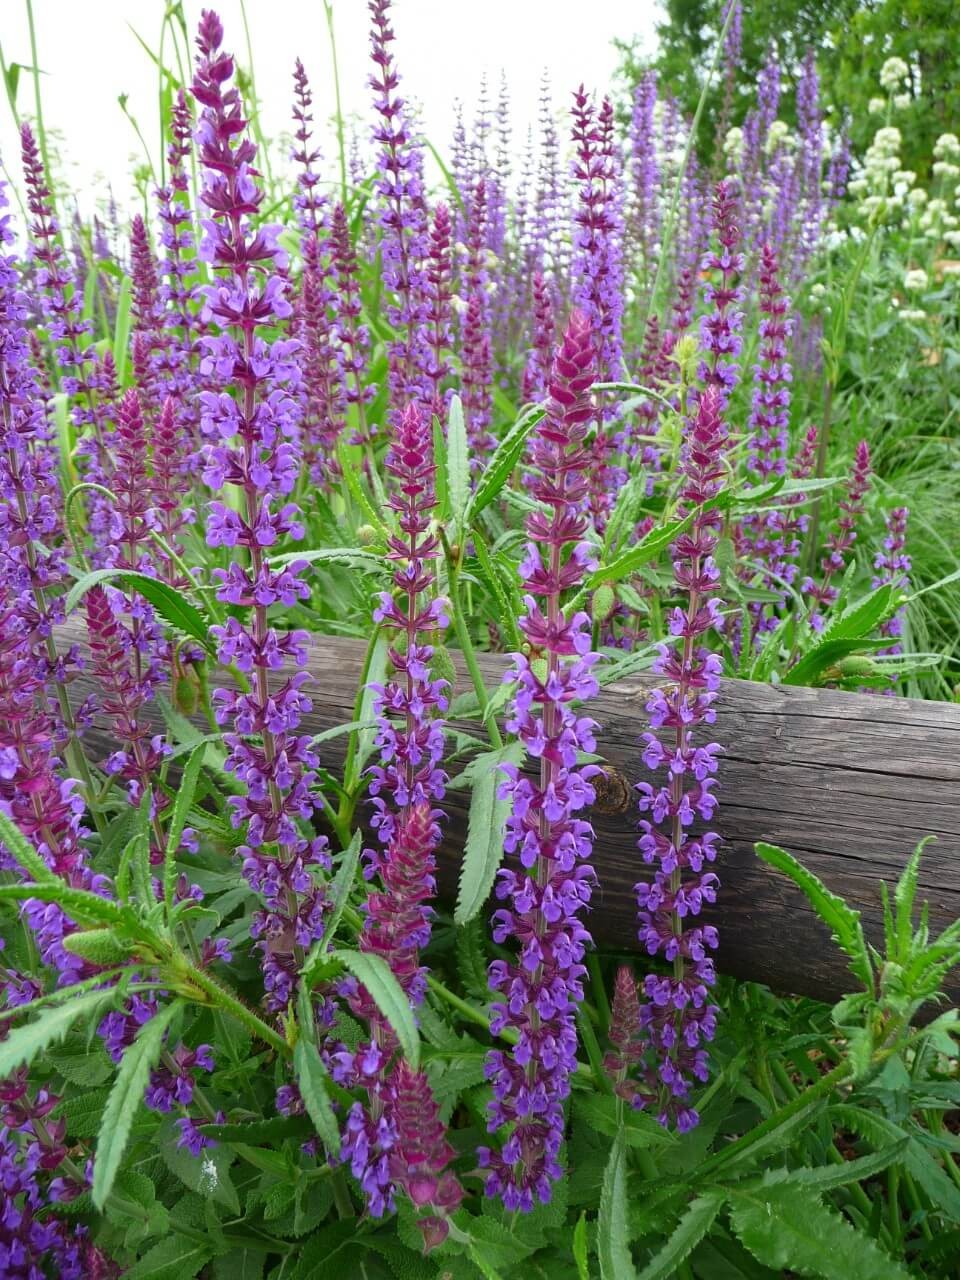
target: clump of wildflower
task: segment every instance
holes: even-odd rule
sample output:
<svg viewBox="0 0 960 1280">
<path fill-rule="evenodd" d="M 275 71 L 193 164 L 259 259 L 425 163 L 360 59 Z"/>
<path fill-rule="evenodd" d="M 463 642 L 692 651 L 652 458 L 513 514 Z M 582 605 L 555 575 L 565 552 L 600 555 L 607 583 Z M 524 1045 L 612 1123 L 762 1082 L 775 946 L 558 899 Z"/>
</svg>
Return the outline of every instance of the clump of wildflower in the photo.
<svg viewBox="0 0 960 1280">
<path fill-rule="evenodd" d="M 501 1147 L 479 1149 L 479 1161 L 487 1171 L 486 1194 L 501 1196 L 507 1209 L 531 1210 L 535 1199 L 549 1201 L 552 1183 L 562 1175 L 558 1155 L 564 1129 L 563 1105 L 576 1059 L 575 1009 L 582 998 L 583 956 L 591 937 L 578 916 L 590 899 L 594 877 L 590 864 L 593 830 L 579 814 L 593 802 L 595 766 L 577 767 L 577 751 L 593 751 L 595 722 L 574 712 L 573 703 L 596 695 L 589 618 L 584 612 L 565 617 L 560 597 L 579 583 L 593 562 L 585 541 L 588 454 L 584 446 L 585 431 L 595 412 L 590 393 L 595 367 L 594 337 L 586 316 L 573 312 L 553 364 L 546 413 L 532 437 L 529 492 L 549 509 L 532 513 L 525 524 L 530 541 L 521 568 L 527 610 L 519 623 L 532 655 L 516 654 L 508 678 L 518 681 L 509 728 L 541 767 L 537 782 L 507 764 L 501 794 L 512 802 L 504 846 L 519 862 L 500 871 L 495 896 L 505 904 L 494 915 L 494 939 L 499 943 L 515 941 L 520 948 L 516 962 L 494 960 L 489 969 L 489 983 L 499 997 L 492 1007 L 492 1030 L 515 1027 L 520 1039 L 511 1051 L 491 1050 L 486 1069 L 493 1086 L 488 1127 L 492 1133 L 509 1128 Z"/>
<path fill-rule="evenodd" d="M 696 746 L 693 733 L 701 724 L 713 724 L 721 663 L 703 644 L 702 637 L 721 622 L 717 592 L 721 578 L 713 557 L 722 521 L 717 510 L 704 511 L 702 506 L 720 492 L 726 473 L 724 454 L 728 435 L 721 411 L 721 388 L 709 385 L 688 422 L 681 463 L 683 478 L 681 510 L 695 513 L 691 528 L 673 544 L 675 585 L 687 595 L 686 607 L 677 606 L 669 617 L 670 642 L 663 644 L 653 670 L 669 682 L 652 693 L 646 705 L 652 730 L 644 734 L 643 762 L 652 771 L 665 771 L 665 782 L 638 784 L 640 812 L 651 816 L 642 820 L 639 847 L 645 862 L 655 866 L 654 879 L 636 885 L 641 942 L 651 956 L 659 956 L 673 968 L 669 974 L 649 974 L 642 984 L 646 1000 L 641 1017 L 650 1058 L 646 1097 L 655 1105 L 660 1122 L 686 1132 L 700 1119 L 690 1097 L 694 1083 L 708 1078 L 708 1056 L 703 1044 L 713 1038 L 717 1011 L 708 998 L 716 974 L 709 954 L 718 944 L 716 928 L 694 922 L 705 905 L 714 902 L 719 880 L 705 866 L 715 861 L 719 837 L 713 830 L 695 835 L 689 830 L 697 821 L 711 822 L 718 804 L 713 792 L 719 747 L 714 743 Z"/>
</svg>

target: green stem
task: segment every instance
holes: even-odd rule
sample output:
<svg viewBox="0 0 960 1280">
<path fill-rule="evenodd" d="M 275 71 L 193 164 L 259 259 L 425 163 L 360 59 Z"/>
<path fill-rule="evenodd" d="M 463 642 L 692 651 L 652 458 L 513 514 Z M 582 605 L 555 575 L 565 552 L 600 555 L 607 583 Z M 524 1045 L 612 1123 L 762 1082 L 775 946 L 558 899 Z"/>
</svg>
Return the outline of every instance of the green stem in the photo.
<svg viewBox="0 0 960 1280">
<path fill-rule="evenodd" d="M 348 199 L 344 123 L 342 108 L 332 0 L 323 0 L 331 52 L 335 100 L 335 117 L 338 142 L 341 198 L 345 210 Z"/>
<path fill-rule="evenodd" d="M 448 584 L 451 601 L 451 609 L 454 626 L 480 708 L 483 724 L 492 746 L 496 750 L 503 746 L 503 740 L 495 716 L 489 709 L 489 698 L 483 676 L 478 664 L 474 647 L 464 620 L 459 593 L 459 570 L 444 530 L 440 529 L 440 534 L 448 570 Z"/>
<path fill-rule="evenodd" d="M 701 1163 L 695 1172 L 698 1180 L 714 1175 L 716 1171 L 744 1152 L 761 1139 L 820 1097 L 827 1095 L 852 1073 L 850 1065 L 844 1061 L 813 1085 L 797 1095 L 790 1101 L 744 1135 L 730 1143 Z"/>
<path fill-rule="evenodd" d="M 250 1030 L 252 1034 L 285 1056 L 292 1055 L 292 1048 L 278 1033 L 247 1006 L 234 994 L 204 971 L 193 965 L 186 957 L 182 955 L 181 962 L 187 981 L 197 987 L 209 997 L 212 1003 L 229 1013 Z"/>
</svg>

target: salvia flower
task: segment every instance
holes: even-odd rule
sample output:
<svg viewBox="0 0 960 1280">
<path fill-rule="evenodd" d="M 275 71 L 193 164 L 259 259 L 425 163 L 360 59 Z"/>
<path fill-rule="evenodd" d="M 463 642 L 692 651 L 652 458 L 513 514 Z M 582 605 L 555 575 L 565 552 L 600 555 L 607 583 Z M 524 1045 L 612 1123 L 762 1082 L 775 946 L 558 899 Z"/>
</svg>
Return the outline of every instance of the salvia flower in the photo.
<svg viewBox="0 0 960 1280">
<path fill-rule="evenodd" d="M 431 388 L 427 372 L 431 360 L 426 343 L 424 262 L 427 250 L 428 221 L 422 174 L 422 150 L 414 134 L 406 102 L 398 93 L 400 80 L 390 48 L 395 36 L 389 21 L 390 0 L 370 0 L 371 29 L 371 55 L 376 69 L 370 78 L 377 118 L 373 138 L 379 146 L 377 194 L 379 198 L 383 282 L 396 299 L 386 310 L 397 335 L 388 345 L 391 397 L 396 416 L 411 401 L 429 408 Z"/>
<path fill-rule="evenodd" d="M 595 722 L 576 713 L 573 704 L 596 694 L 589 619 L 584 612 L 567 618 L 560 603 L 563 593 L 578 586 L 594 560 L 585 541 L 588 454 L 583 439 L 596 411 L 590 396 L 596 361 L 594 336 L 586 316 L 574 311 L 553 363 L 546 413 L 533 434 L 528 475 L 531 495 L 547 507 L 530 514 L 525 527 L 530 540 L 521 568 L 527 611 L 519 623 L 532 655 L 516 654 L 508 678 L 518 682 L 508 726 L 541 768 L 536 782 L 507 764 L 501 794 L 512 802 L 504 845 L 513 862 L 499 873 L 495 896 L 504 904 L 494 915 L 494 939 L 499 943 L 513 942 L 519 950 L 515 961 L 495 960 L 489 969 L 489 982 L 498 997 L 492 1008 L 492 1031 L 511 1026 L 520 1034 L 514 1049 L 490 1051 L 485 1068 L 494 1088 L 487 1126 L 492 1134 L 506 1128 L 502 1146 L 479 1149 L 488 1196 L 500 1195 L 508 1209 L 531 1210 L 536 1199 L 547 1202 L 562 1171 L 558 1159 L 564 1128 L 563 1106 L 576 1060 L 576 1007 L 582 998 L 583 956 L 591 937 L 578 916 L 590 901 L 594 877 L 590 863 L 593 829 L 579 814 L 593 802 L 595 766 L 576 767 L 578 751 L 593 751 Z"/>
<path fill-rule="evenodd" d="M 727 434 L 721 413 L 721 388 L 709 385 L 688 422 L 681 460 L 681 510 L 695 513 L 691 528 L 673 544 L 675 582 L 687 603 L 674 609 L 668 619 L 670 640 L 662 645 L 653 669 L 668 682 L 653 691 L 646 705 L 652 729 L 644 735 L 643 762 L 661 781 L 638 783 L 641 837 L 639 847 L 645 862 L 655 867 L 653 879 L 636 885 L 640 941 L 651 956 L 661 957 L 672 969 L 645 977 L 642 1024 L 650 1055 L 646 1097 L 655 1105 L 659 1121 L 687 1131 L 699 1121 L 690 1095 L 695 1082 L 707 1080 L 707 1052 L 703 1046 L 714 1034 L 717 1009 L 708 1001 L 715 971 L 709 954 L 718 943 L 716 928 L 697 922 L 703 907 L 716 900 L 717 876 L 704 868 L 715 860 L 719 838 L 715 831 L 693 834 L 693 824 L 712 821 L 717 804 L 713 789 L 719 747 L 715 743 L 699 744 L 693 736 L 701 725 L 713 724 L 721 661 L 704 646 L 700 638 L 721 623 L 717 591 L 721 579 L 712 555 L 719 539 L 720 517 L 716 510 L 702 511 L 704 504 L 719 494 L 726 474 L 724 454 Z"/>
<path fill-rule="evenodd" d="M 821 576 L 819 583 L 809 576 L 803 580 L 802 589 L 810 601 L 809 623 L 815 631 L 821 631 L 826 619 L 821 611 L 835 603 L 839 595 L 839 588 L 833 585 L 833 578 L 844 570 L 850 553 L 857 539 L 859 522 L 864 510 L 865 500 L 870 485 L 871 467 L 870 452 L 866 441 L 860 441 L 856 448 L 853 467 L 846 493 L 839 503 L 839 514 L 835 527 L 826 539 L 826 553 L 820 562 Z"/>
<path fill-rule="evenodd" d="M 906 546 L 909 511 L 907 507 L 895 507 L 887 514 L 885 525 L 885 535 L 882 548 L 874 558 L 875 573 L 871 585 L 874 589 L 887 584 L 897 585 L 905 590 L 909 587 L 909 573 L 913 562 L 906 550 Z M 906 609 L 903 605 L 895 614 L 881 625 L 880 634 L 891 638 L 892 644 L 879 652 L 890 655 L 902 653 L 901 637 Z"/>
<path fill-rule="evenodd" d="M 204 479 L 214 490 L 231 483 L 242 492 L 241 511 L 214 500 L 207 523 L 207 543 L 232 549 L 230 568 L 218 570 L 218 599 L 237 608 L 224 625 L 213 628 L 221 661 L 250 675 L 250 690 L 217 689 L 214 694 L 218 722 L 226 726 L 227 765 L 245 789 L 232 799 L 232 822 L 246 834 L 239 851 L 248 883 L 266 900 L 252 927 L 262 955 L 267 1005 L 273 1010 L 285 1009 L 294 990 L 304 948 L 322 935 L 324 889 L 314 881 L 314 868 L 327 865 L 326 840 L 302 835 L 297 822 L 309 820 L 318 806 L 311 785 L 316 758 L 306 737 L 295 732 L 310 703 L 302 688 L 308 676 L 299 671 L 271 690 L 267 677 L 288 662 L 300 667 L 306 663 L 305 633 L 277 631 L 268 621 L 268 608 L 277 602 L 290 606 L 308 595 L 300 561 L 274 569 L 265 556 L 282 539 L 303 537 L 300 511 L 288 499 L 302 462 L 296 445 L 299 384 L 297 341 L 282 337 L 270 344 L 263 331 L 292 315 L 285 278 L 271 271 L 285 264 L 274 229 L 250 224 L 263 198 L 253 166 L 256 150 L 246 133 L 239 92 L 230 85 L 234 60 L 221 49 L 223 29 L 215 14 L 203 12 L 198 39 L 199 59 L 192 91 L 201 108 L 197 135 L 205 179 L 201 197 L 208 211 L 200 253 L 214 270 L 215 283 L 206 290 L 206 310 L 221 332 L 204 339 L 201 371 L 213 389 L 201 394 L 201 425 L 207 440 Z"/>
<path fill-rule="evenodd" d="M 717 387 L 720 392 L 720 409 L 724 407 L 738 379 L 739 371 L 737 360 L 742 344 L 740 332 L 744 315 L 736 307 L 742 299 L 742 292 L 737 283 L 744 266 L 744 256 L 738 250 L 740 231 L 735 222 L 737 185 L 730 179 L 724 179 L 716 185 L 712 205 L 713 229 L 718 243 L 717 248 L 708 252 L 703 259 L 703 270 L 709 273 L 710 282 L 705 291 L 705 299 L 708 309 L 700 321 L 700 337 L 705 356 L 698 373 L 705 385 Z"/>
</svg>

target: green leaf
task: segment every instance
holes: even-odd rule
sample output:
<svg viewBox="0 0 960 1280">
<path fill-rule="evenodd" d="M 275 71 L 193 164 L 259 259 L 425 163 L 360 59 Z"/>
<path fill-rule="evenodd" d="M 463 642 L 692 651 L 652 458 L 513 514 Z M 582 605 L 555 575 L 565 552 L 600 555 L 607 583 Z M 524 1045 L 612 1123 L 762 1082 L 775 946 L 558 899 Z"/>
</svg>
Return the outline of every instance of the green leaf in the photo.
<svg viewBox="0 0 960 1280">
<path fill-rule="evenodd" d="M 307 1111 L 329 1153 L 334 1156 L 338 1155 L 340 1148 L 339 1132 L 326 1087 L 326 1072 L 315 1045 L 301 1036 L 294 1049 L 293 1063 L 297 1076 L 300 1093 Z"/>
<path fill-rule="evenodd" d="M 458 396 L 453 396 L 449 407 L 447 429 L 447 486 L 452 518 L 458 531 L 465 529 L 465 518 L 470 495 L 470 473 L 468 441 L 462 403 Z"/>
<path fill-rule="evenodd" d="M 64 883 L 47 865 L 45 861 L 11 818 L 0 810 L 0 842 L 36 883 Z"/>
<path fill-rule="evenodd" d="M 781 683 L 792 686 L 806 686 L 815 684 L 827 669 L 853 654 L 865 653 L 889 643 L 888 639 L 862 639 L 835 639 L 828 641 L 822 641 L 809 651 L 792 667 L 782 676 Z"/>
<path fill-rule="evenodd" d="M 172 909 L 176 869 L 176 858 L 190 809 L 193 804 L 206 750 L 206 743 L 201 743 L 193 748 L 184 769 L 177 792 L 169 825 L 164 860 L 164 899 L 168 913 Z"/>
<path fill-rule="evenodd" d="M 530 409 L 519 418 L 501 439 L 489 461 L 485 464 L 476 489 L 468 501 L 464 517 L 464 524 L 467 528 L 491 502 L 495 500 L 517 464 L 523 451 L 528 434 L 544 416 L 545 410 L 537 406 Z"/>
<path fill-rule="evenodd" d="M 240 1214 L 240 1203 L 229 1172 L 234 1155 L 226 1148 L 205 1148 L 198 1158 L 185 1148 L 178 1146 L 179 1134 L 174 1117 L 169 1117 L 164 1120 L 158 1136 L 157 1145 L 166 1167 L 190 1189 L 208 1200 L 212 1200 L 222 1205 L 233 1214 Z"/>
<path fill-rule="evenodd" d="M 578 1280 L 590 1280 L 589 1273 L 586 1211 L 582 1210 L 580 1214 L 573 1232 L 572 1251 L 577 1270 Z"/>
<path fill-rule="evenodd" d="M 804 894 L 819 917 L 830 929 L 835 940 L 851 961 L 851 969 L 867 990 L 872 990 L 873 972 L 860 921 L 860 914 L 851 908 L 838 896 L 829 891 L 822 881 L 785 850 L 765 842 L 758 842 L 755 847 L 759 857 L 768 864 L 788 876 Z"/>
<path fill-rule="evenodd" d="M 908 1272 L 880 1248 L 870 1236 L 853 1228 L 840 1214 L 822 1204 L 811 1190 L 793 1185 L 766 1188 L 761 1191 L 747 1192 L 732 1187 L 728 1192 L 731 1206 L 730 1221 L 737 1236 L 759 1262 L 775 1269 L 784 1269 L 829 1280 L 908 1280 Z"/>
<path fill-rule="evenodd" d="M 317 946 L 321 956 L 327 949 L 326 944 L 332 943 L 344 911 L 348 903 L 355 879 L 362 845 L 362 833 L 358 830 L 354 835 L 347 849 L 343 851 L 337 871 L 330 887 L 330 895 L 331 907 L 325 923 L 323 941 Z M 309 963 L 305 968 L 305 975 L 309 978 Z"/>
<path fill-rule="evenodd" d="M 613 582 L 625 578 L 650 561 L 658 557 L 662 551 L 675 541 L 677 537 L 689 527 L 696 513 L 692 513 L 682 520 L 672 521 L 652 530 L 608 565 L 602 565 L 590 574 L 586 580 L 586 589 L 592 589 L 604 582 Z"/>
<path fill-rule="evenodd" d="M 899 587 L 888 584 L 877 588 L 861 599 L 853 603 L 827 625 L 820 637 L 822 644 L 837 640 L 860 639 L 868 635 L 895 611 L 902 591 Z"/>
<path fill-rule="evenodd" d="M 270 566 L 279 566 L 297 561 L 304 561 L 311 564 L 336 564 L 369 573 L 384 573 L 386 566 L 382 556 L 373 551 L 362 548 L 331 547 L 319 549 L 287 553 L 268 559 Z"/>
<path fill-rule="evenodd" d="M 88 590 L 102 582 L 117 578 L 124 587 L 141 595 L 178 631 L 193 638 L 208 652 L 214 652 L 209 632 L 209 624 L 204 614 L 175 588 L 146 574 L 117 568 L 107 568 L 90 571 L 73 584 L 63 604 L 68 616 Z"/>
<path fill-rule="evenodd" d="M 503 857 L 503 828 L 510 811 L 510 799 L 499 799 L 497 793 L 504 780 L 500 767 L 503 763 L 522 764 L 526 750 L 521 742 L 512 742 L 497 750 L 483 753 L 470 763 L 474 780 L 468 818 L 468 830 L 460 876 L 454 920 L 459 925 L 464 925 L 479 913 L 487 899 Z"/>
<path fill-rule="evenodd" d="M 174 1233 L 153 1246 L 132 1268 L 125 1273 L 127 1280 L 191 1280 L 210 1259 L 214 1252 L 213 1243 L 204 1240 L 200 1241 Z"/>
<path fill-rule="evenodd" d="M 622 1133 L 617 1133 L 603 1177 L 598 1215 L 597 1238 L 601 1280 L 631 1280 L 636 1275 L 629 1246 L 629 1223 L 627 1201 L 627 1167 L 625 1146 Z"/>
<path fill-rule="evenodd" d="M 875 1177 L 893 1163 L 901 1162 L 910 1141 L 905 1137 L 884 1149 L 835 1165 L 813 1168 L 802 1168 L 786 1174 L 779 1170 L 767 1174 L 764 1178 L 766 1185 L 796 1183 L 811 1187 L 819 1193 Z"/>
<path fill-rule="evenodd" d="M 433 462 L 435 467 L 436 519 L 442 523 L 449 519 L 449 499 L 447 485 L 447 446 L 442 424 L 438 415 L 432 414 Z"/>
<path fill-rule="evenodd" d="M 248 1248 L 235 1248 L 214 1260 L 214 1280 L 262 1280 L 265 1264 L 264 1253 Z"/>
<path fill-rule="evenodd" d="M 896 910 L 896 955 L 890 955 L 887 959 L 896 959 L 901 963 L 905 963 L 909 957 L 913 922 L 913 911 L 918 881 L 921 857 L 926 844 L 936 837 L 928 836 L 919 842 L 904 869 L 895 888 L 894 899 Z"/>
<path fill-rule="evenodd" d="M 359 447 L 350 445 L 345 439 L 341 439 L 337 447 L 337 455 L 343 478 L 352 497 L 360 508 L 367 522 L 378 530 L 384 541 L 390 534 L 387 526 L 372 504 L 363 487 L 360 476 L 360 463 L 363 456 L 362 451 Z"/>
<path fill-rule="evenodd" d="M 96 1150 L 92 1191 L 93 1202 L 98 1209 L 102 1210 L 109 1195 L 127 1143 L 134 1118 L 142 1103 L 150 1072 L 159 1060 L 166 1029 L 179 1010 L 180 1002 L 174 1001 L 160 1011 L 142 1027 L 136 1039 L 125 1052 L 107 1102 Z"/>
<path fill-rule="evenodd" d="M 87 891 L 72 888 L 57 879 L 56 883 L 0 885 L 0 900 L 24 901 L 30 898 L 45 902 L 54 902 L 62 906 L 73 921 L 79 924 L 129 924 L 132 920 L 128 910 L 124 910 L 114 902 Z"/>
<path fill-rule="evenodd" d="M 709 1192 L 698 1197 L 691 1203 L 662 1249 L 641 1272 L 639 1280 L 667 1280 L 676 1275 L 676 1269 L 689 1255 L 709 1231 L 724 1203 L 724 1195 L 718 1192 Z"/>
<path fill-rule="evenodd" d="M 401 1049 L 410 1066 L 415 1069 L 419 1067 L 420 1043 L 415 1021 L 408 998 L 384 959 L 378 955 L 342 949 L 332 952 L 332 958 L 340 962 L 365 987 L 396 1035 Z"/>
<path fill-rule="evenodd" d="M 123 273 L 117 298 L 115 327 L 112 353 L 116 369 L 117 386 L 123 387 L 125 383 L 131 321 L 132 280 L 128 273 Z"/>
<path fill-rule="evenodd" d="M 115 999 L 115 991 L 96 991 L 74 999 L 63 1005 L 48 1009 L 36 1020 L 10 1031 L 6 1039 L 0 1042 L 0 1079 L 5 1079 L 21 1066 L 30 1064 L 36 1055 L 64 1039 L 69 1030 L 80 1020 L 97 1013 Z"/>
</svg>

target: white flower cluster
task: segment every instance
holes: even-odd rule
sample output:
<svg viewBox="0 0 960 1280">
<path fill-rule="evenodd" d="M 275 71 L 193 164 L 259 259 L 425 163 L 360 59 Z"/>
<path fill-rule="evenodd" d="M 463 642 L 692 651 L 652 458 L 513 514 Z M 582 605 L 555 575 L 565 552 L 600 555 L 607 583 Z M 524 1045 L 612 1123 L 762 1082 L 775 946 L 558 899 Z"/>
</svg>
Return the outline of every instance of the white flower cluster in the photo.
<svg viewBox="0 0 960 1280">
<path fill-rule="evenodd" d="M 926 291 L 929 285 L 929 278 L 926 271 L 920 268 L 916 268 L 907 271 L 904 278 L 903 285 L 907 292 L 922 292 Z"/>
<path fill-rule="evenodd" d="M 960 160 L 960 141 L 955 133 L 944 133 L 938 137 L 934 145 L 933 152 L 935 159 L 942 160 Z"/>
<path fill-rule="evenodd" d="M 906 62 L 900 58 L 895 56 L 887 59 L 883 65 L 880 74 L 880 81 L 881 87 L 892 93 L 897 90 L 901 83 L 909 77 L 909 69 Z"/>
</svg>

